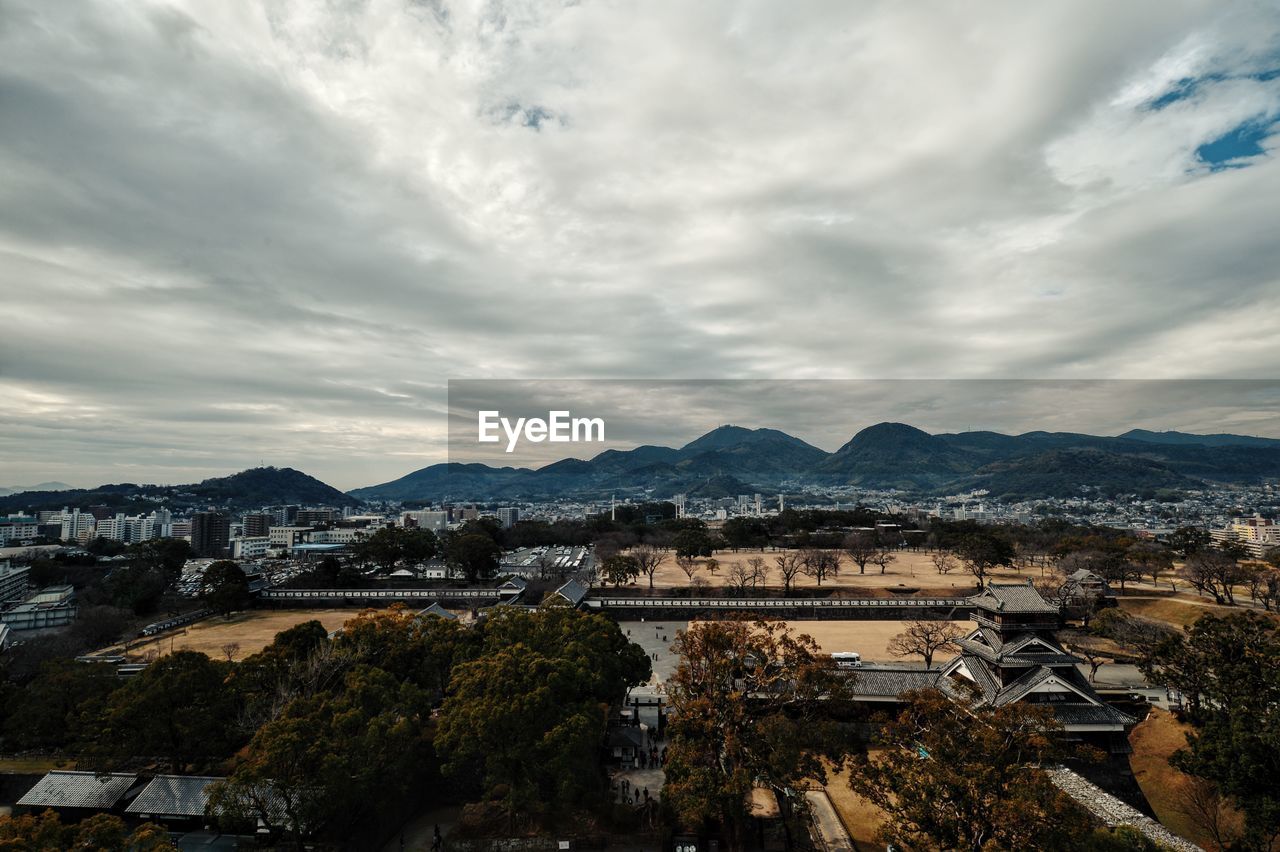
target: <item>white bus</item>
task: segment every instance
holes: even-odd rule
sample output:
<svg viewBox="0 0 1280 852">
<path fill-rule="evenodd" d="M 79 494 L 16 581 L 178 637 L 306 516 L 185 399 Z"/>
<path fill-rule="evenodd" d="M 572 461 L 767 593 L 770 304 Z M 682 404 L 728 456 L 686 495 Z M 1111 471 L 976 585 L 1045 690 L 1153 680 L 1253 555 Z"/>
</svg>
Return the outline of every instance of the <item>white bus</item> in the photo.
<svg viewBox="0 0 1280 852">
<path fill-rule="evenodd" d="M 862 663 L 860 654 L 856 652 L 834 652 L 831 656 L 837 668 L 856 668 L 861 667 Z"/>
</svg>

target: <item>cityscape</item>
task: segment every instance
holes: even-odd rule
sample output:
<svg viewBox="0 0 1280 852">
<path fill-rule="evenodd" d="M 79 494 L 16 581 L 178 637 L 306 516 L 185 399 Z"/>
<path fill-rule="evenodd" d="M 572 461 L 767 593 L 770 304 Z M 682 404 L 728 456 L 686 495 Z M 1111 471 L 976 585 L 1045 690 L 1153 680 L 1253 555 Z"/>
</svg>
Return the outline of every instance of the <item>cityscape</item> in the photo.
<svg viewBox="0 0 1280 852">
<path fill-rule="evenodd" d="M 388 0 L 222 3 L 0 0 L 0 646 L 0 848 L 8 850 L 494 852 L 1280 852 L 1280 216 L 1280 9 L 1268 3 L 1059 2 L 782 4 Z"/>
</svg>

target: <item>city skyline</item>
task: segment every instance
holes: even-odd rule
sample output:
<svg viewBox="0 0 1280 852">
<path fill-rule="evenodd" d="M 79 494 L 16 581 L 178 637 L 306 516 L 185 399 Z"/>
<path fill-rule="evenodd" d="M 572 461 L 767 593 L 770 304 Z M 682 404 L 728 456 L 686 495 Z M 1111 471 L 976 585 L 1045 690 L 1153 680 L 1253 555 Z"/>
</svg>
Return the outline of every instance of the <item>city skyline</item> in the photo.
<svg viewBox="0 0 1280 852">
<path fill-rule="evenodd" d="M 177 3 L 55 5 L 5 0 L 0 63 L 0 266 L 7 331 L 0 343 L 0 479 L 10 482 L 194 481 L 262 463 L 301 468 L 345 489 L 386 480 L 447 457 L 447 380 L 467 378 L 964 379 L 1270 379 L 1280 358 L 1276 326 L 1280 168 L 1273 157 L 1280 109 L 1280 12 L 1254 4 L 1008 4 L 989 7 L 980 19 L 961 7 L 838 3 L 799 17 L 766 5 L 541 6 L 378 3 L 322 10 L 303 2 L 239 8 Z M 676 415 L 656 435 L 693 437 L 724 421 L 779 428 L 829 450 L 872 421 L 899 420 L 929 429 L 1047 427 L 1000 411 L 954 422 L 902 402 L 785 418 L 758 399 L 756 408 Z M 1280 436 L 1271 401 L 1217 399 L 1180 410 L 1038 411 L 1079 432 L 1140 427 Z"/>
</svg>

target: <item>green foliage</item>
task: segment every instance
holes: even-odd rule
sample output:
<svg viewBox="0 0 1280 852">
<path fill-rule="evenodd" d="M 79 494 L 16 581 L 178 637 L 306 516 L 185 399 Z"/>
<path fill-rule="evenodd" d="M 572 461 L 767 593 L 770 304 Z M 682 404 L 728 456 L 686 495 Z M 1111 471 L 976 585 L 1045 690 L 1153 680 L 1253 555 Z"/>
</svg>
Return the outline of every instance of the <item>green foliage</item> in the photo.
<svg viewBox="0 0 1280 852">
<path fill-rule="evenodd" d="M 606 559 L 601 567 L 601 576 L 605 583 L 611 583 L 616 586 L 621 586 L 638 578 L 641 572 L 640 564 L 634 556 L 621 554 L 612 556 Z"/>
<path fill-rule="evenodd" d="M 97 721 L 84 720 L 89 737 L 86 759 L 103 765 L 125 763 L 137 757 L 159 757 L 168 763 L 174 772 L 182 772 L 187 766 L 208 767 L 229 757 L 243 743 L 235 724 L 240 704 L 238 695 L 226 685 L 233 666 L 193 651 L 180 650 L 159 659 L 108 697 Z"/>
<path fill-rule="evenodd" d="M 210 809 L 227 825 L 252 825 L 257 818 L 283 829 L 294 839 L 315 835 L 344 836 L 358 821 L 376 811 L 380 803 L 404 794 L 421 764 L 430 760 L 427 720 L 430 712 L 425 692 L 409 682 L 399 683 L 391 673 L 361 664 L 347 673 L 337 692 L 324 692 L 292 700 L 278 717 L 264 724 L 252 738 L 246 757 L 225 781 L 214 784 L 210 791 Z"/>
<path fill-rule="evenodd" d="M 476 533 L 462 533 L 450 537 L 446 549 L 446 562 L 453 568 L 462 572 L 469 582 L 492 577 L 497 570 L 502 551 L 498 544 L 490 537 Z"/>
<path fill-rule="evenodd" d="M 1222 617 L 1205 614 L 1181 635 L 1161 643 L 1142 670 L 1151 680 L 1178 688 L 1190 703 L 1192 719 L 1197 727 L 1186 748 L 1174 753 L 1171 763 L 1189 774 L 1211 781 L 1226 795 L 1231 796 L 1245 814 L 1247 838 L 1252 845 L 1262 848 L 1280 835 L 1280 790 L 1274 780 L 1280 777 L 1280 629 L 1273 620 L 1252 611 Z"/>
<path fill-rule="evenodd" d="M 121 683 L 110 666 L 89 665 L 66 658 L 46 661 L 32 681 L 9 697 L 5 731 L 6 750 L 13 751 L 32 749 L 63 749 L 84 735 L 81 719 L 86 716 L 92 717 L 94 711 Z"/>
<path fill-rule="evenodd" d="M 686 529 L 677 533 L 672 540 L 673 549 L 678 557 L 686 558 L 709 557 L 713 552 L 713 541 L 704 529 Z"/>
<path fill-rule="evenodd" d="M 517 814 L 536 815 L 547 810 L 576 807 L 604 790 L 604 779 L 599 764 L 599 751 L 606 728 L 608 707 L 623 696 L 628 688 L 649 679 L 649 657 L 624 637 L 616 624 L 605 618 L 568 609 L 550 608 L 533 611 L 499 609 L 484 626 L 482 654 L 456 667 L 440 714 L 437 744 L 446 773 L 460 780 L 476 777 L 490 796 L 502 799 L 512 821 Z"/>
<path fill-rule="evenodd" d="M 434 557 L 439 549 L 439 540 L 433 531 L 425 529 L 409 529 L 401 527 L 382 527 L 369 536 L 358 539 L 351 547 L 353 557 L 360 563 L 373 563 L 386 570 L 390 570 L 403 561 L 414 563 L 426 561 Z"/>
<path fill-rule="evenodd" d="M 210 564 L 203 575 L 203 587 L 201 596 L 210 607 L 225 615 L 248 606 L 250 599 L 249 585 L 245 572 L 232 560 L 219 560 Z"/>
</svg>

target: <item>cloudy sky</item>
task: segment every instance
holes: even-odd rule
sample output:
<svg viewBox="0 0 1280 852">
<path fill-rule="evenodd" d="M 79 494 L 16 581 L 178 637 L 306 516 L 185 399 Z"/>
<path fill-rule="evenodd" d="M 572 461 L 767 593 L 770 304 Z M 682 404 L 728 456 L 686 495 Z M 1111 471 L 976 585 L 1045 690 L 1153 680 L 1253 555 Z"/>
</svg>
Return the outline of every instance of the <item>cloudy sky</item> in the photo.
<svg viewBox="0 0 1280 852">
<path fill-rule="evenodd" d="M 0 0 L 0 483 L 194 480 L 263 462 L 299 467 L 343 488 L 380 482 L 446 457 L 446 381 L 473 378 L 936 379 L 1272 379 L 1280 359 L 1280 10 L 1266 2 L 809 3 L 420 2 L 112 3 Z M 931 428 L 1230 429 L 1280 437 L 1276 398 L 1249 385 L 1216 384 L 1210 396 L 1109 393 L 1107 405 L 1084 404 L 1038 389 L 1013 406 L 913 407 L 919 395 L 876 392 L 797 420 L 793 407 L 750 393 L 678 419 L 686 440 L 722 421 L 784 428 L 831 450 L 862 424 L 895 418 Z"/>
</svg>

